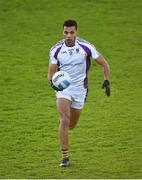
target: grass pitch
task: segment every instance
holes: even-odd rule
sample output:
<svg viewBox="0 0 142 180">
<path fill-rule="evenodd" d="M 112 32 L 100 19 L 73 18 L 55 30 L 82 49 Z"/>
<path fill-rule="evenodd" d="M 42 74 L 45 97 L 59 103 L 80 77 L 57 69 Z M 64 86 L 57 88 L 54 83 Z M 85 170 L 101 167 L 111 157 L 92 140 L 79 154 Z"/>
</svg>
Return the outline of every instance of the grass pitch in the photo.
<svg viewBox="0 0 142 180">
<path fill-rule="evenodd" d="M 142 89 L 142 85 L 141 81 L 142 73 L 141 69 L 142 65 L 141 59 L 142 55 L 141 51 L 142 47 L 141 38 L 142 33 L 141 18 L 141 13 L 142 1 L 138 0 L 90 0 L 86 1 L 80 0 L 66 1 L 36 0 L 0 0 L 0 178 L 37 179 L 50 179 L 54 178 L 63 179 L 75 179 L 80 178 L 84 179 L 107 178 L 128 178 L 142 178 L 142 160 L 141 156 L 142 152 L 142 113 L 141 109 L 142 101 L 141 95 Z M 70 156 L 72 164 L 70 168 L 62 169 L 58 166 L 60 159 L 60 154 L 58 138 L 58 115 L 56 110 L 54 93 L 47 83 L 47 72 L 50 47 L 62 38 L 62 22 L 69 18 L 73 18 L 78 21 L 79 29 L 79 36 L 93 43 L 109 62 L 111 69 L 111 97 L 107 98 L 100 87 L 103 81 L 102 68 L 93 61 L 89 77 L 89 95 L 79 122 L 77 128 L 70 132 Z"/>
</svg>

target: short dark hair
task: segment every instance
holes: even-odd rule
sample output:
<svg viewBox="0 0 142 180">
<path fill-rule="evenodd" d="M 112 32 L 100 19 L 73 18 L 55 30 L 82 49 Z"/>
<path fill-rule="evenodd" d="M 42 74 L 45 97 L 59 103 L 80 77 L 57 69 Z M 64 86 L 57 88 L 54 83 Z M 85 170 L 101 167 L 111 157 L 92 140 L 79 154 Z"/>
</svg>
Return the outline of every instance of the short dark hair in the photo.
<svg viewBox="0 0 142 180">
<path fill-rule="evenodd" d="M 76 30 L 77 28 L 77 22 L 74 20 L 69 19 L 69 20 L 64 21 L 63 26 L 64 29 L 64 26 L 70 27 L 71 26 L 75 26 Z"/>
</svg>

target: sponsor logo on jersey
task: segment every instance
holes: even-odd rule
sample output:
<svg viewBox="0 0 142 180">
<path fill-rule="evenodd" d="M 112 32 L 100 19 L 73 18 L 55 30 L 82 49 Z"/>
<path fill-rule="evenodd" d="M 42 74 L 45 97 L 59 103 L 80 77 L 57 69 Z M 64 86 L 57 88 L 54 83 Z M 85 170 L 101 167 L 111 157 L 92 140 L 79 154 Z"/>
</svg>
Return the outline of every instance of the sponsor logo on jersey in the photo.
<svg viewBox="0 0 142 180">
<path fill-rule="evenodd" d="M 76 51 L 76 53 L 79 53 L 79 48 L 77 48 Z"/>
<path fill-rule="evenodd" d="M 61 54 L 66 54 L 68 52 L 66 51 L 61 51 Z"/>
<path fill-rule="evenodd" d="M 69 49 L 68 52 L 69 50 L 69 55 L 72 55 L 74 50 L 75 49 Z"/>
</svg>

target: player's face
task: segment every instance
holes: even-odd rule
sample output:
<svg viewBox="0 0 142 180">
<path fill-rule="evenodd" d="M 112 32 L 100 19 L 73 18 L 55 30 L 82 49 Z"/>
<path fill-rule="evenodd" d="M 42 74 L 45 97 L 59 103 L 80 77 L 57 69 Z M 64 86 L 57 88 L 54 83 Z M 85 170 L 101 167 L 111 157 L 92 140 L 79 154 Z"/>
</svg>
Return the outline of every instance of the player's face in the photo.
<svg viewBox="0 0 142 180">
<path fill-rule="evenodd" d="M 75 39 L 77 35 L 77 28 L 76 30 L 75 26 L 69 26 L 71 27 L 64 26 L 63 30 L 63 34 L 65 39 L 65 42 L 67 46 L 73 46 L 75 43 Z"/>
</svg>

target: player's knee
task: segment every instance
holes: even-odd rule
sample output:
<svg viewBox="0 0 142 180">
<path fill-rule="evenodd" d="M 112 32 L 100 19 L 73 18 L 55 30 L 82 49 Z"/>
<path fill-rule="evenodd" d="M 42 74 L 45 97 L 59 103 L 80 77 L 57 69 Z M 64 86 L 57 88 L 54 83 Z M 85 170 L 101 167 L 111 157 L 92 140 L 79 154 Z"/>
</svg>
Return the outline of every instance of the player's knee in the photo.
<svg viewBox="0 0 142 180">
<path fill-rule="evenodd" d="M 61 118 L 60 123 L 61 128 L 64 129 L 69 127 L 69 118 L 65 117 L 63 118 Z"/>
</svg>

